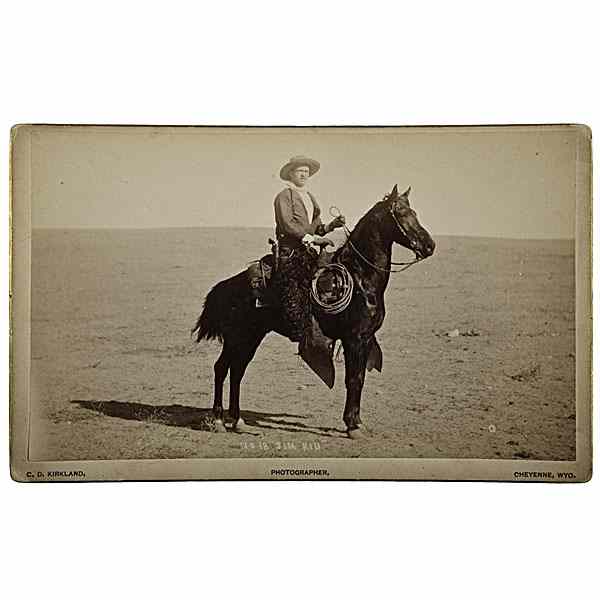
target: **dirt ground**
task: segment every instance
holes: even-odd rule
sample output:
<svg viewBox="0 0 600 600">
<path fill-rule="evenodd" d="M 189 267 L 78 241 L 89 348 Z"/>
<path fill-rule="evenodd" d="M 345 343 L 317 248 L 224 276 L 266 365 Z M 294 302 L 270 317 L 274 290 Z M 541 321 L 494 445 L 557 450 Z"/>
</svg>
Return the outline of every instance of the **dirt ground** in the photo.
<svg viewBox="0 0 600 600">
<path fill-rule="evenodd" d="M 368 373 L 362 400 L 362 418 L 371 433 L 363 442 L 347 439 L 341 418 L 344 404 L 343 361 L 337 364 L 336 386 L 331 391 L 297 358 L 295 345 L 274 333 L 268 336 L 249 367 L 242 386 L 241 413 L 252 432 L 247 434 L 213 432 L 212 407 L 212 368 L 220 349 L 218 342 L 195 344 L 188 335 L 208 290 L 217 281 L 245 268 L 245 262 L 264 254 L 269 230 L 176 229 L 168 230 L 37 230 L 33 233 L 31 460 L 167 458 L 194 457 L 389 457 L 575 459 L 575 390 L 574 243 L 570 241 L 526 241 L 475 238 L 439 237 L 435 256 L 392 279 L 386 293 L 387 316 L 378 337 L 384 354 L 383 374 Z M 406 255 L 398 248 L 393 252 L 397 260 Z"/>
</svg>

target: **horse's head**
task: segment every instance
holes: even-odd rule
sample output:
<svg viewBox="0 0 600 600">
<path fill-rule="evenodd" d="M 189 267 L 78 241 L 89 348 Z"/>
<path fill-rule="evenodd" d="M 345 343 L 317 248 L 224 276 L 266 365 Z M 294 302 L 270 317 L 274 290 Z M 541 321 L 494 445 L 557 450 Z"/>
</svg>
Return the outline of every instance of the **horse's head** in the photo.
<svg viewBox="0 0 600 600">
<path fill-rule="evenodd" d="M 410 192 L 410 186 L 402 195 L 398 194 L 397 184 L 395 185 L 391 193 L 386 196 L 384 200 L 388 204 L 392 222 L 392 237 L 393 241 L 414 252 L 417 259 L 427 258 L 433 254 L 435 247 L 435 243 L 428 232 L 419 222 L 415 212 L 410 206 L 408 197 Z"/>
</svg>

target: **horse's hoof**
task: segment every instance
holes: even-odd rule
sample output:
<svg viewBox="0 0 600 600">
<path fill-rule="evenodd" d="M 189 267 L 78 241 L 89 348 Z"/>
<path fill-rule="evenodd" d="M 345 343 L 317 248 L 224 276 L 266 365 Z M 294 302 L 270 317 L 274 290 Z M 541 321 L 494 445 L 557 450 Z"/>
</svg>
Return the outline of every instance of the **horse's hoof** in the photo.
<svg viewBox="0 0 600 600">
<path fill-rule="evenodd" d="M 214 423 L 215 428 L 215 432 L 220 433 L 226 433 L 226 428 L 222 420 L 220 419 L 216 419 Z"/>
<path fill-rule="evenodd" d="M 233 430 L 238 433 L 250 433 L 250 430 L 242 418 L 239 418 L 233 425 Z"/>
<path fill-rule="evenodd" d="M 349 438 L 353 440 L 360 440 L 365 438 L 366 436 L 364 427 L 358 427 L 354 429 L 348 429 L 347 432 Z"/>
</svg>

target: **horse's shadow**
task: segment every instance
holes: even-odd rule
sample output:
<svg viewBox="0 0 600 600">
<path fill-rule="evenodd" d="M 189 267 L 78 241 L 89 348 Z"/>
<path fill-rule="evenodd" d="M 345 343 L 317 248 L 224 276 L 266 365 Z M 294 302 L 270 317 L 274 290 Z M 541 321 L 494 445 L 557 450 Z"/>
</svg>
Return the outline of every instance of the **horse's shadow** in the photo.
<svg viewBox="0 0 600 600">
<path fill-rule="evenodd" d="M 215 432 L 216 428 L 212 408 L 199 408 L 177 404 L 167 405 L 148 405 L 134 402 L 108 401 L 85 401 L 81 400 L 72 402 L 83 408 L 103 414 L 107 416 L 137 421 L 211 432 Z M 344 431 L 333 428 L 313 426 L 300 422 L 299 419 L 304 419 L 308 416 L 285 413 L 271 413 L 248 411 L 241 411 L 241 415 L 248 426 L 264 429 L 286 431 L 297 433 L 305 432 L 324 436 L 337 437 Z"/>
</svg>

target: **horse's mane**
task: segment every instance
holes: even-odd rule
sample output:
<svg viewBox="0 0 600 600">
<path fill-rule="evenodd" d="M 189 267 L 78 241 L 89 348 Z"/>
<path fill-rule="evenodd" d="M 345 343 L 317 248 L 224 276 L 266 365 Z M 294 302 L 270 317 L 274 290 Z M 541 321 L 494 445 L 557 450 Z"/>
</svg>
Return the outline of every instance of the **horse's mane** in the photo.
<svg viewBox="0 0 600 600">
<path fill-rule="evenodd" d="M 389 195 L 385 195 L 382 200 L 376 202 L 359 220 L 355 228 L 356 229 L 364 227 L 365 223 L 367 223 L 372 226 L 372 220 L 378 220 L 381 216 L 385 215 L 388 210 L 389 212 L 390 203 L 390 199 Z"/>
<path fill-rule="evenodd" d="M 346 230 L 350 233 L 342 245 L 334 254 L 333 260 L 337 260 L 343 251 L 349 249 L 349 240 L 355 240 L 362 238 L 364 231 L 370 232 L 371 236 L 377 222 L 389 211 L 390 195 L 388 194 L 381 200 L 376 202 L 358 221 L 353 230 Z"/>
</svg>

